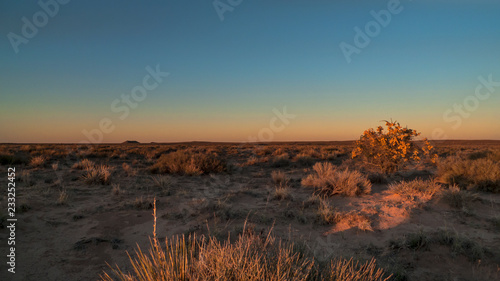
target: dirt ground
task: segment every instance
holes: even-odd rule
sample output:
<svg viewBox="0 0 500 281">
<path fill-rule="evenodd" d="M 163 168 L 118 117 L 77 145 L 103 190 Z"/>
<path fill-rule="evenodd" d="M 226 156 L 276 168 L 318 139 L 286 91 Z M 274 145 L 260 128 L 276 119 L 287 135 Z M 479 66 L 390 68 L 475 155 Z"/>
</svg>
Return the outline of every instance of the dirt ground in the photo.
<svg viewBox="0 0 500 281">
<path fill-rule="evenodd" d="M 0 144 L 0 151 L 20 156 L 18 163 L 0 165 L 2 171 L 0 251 L 3 258 L 0 280 L 98 280 L 103 271 L 109 271 L 108 265 L 119 265 L 124 272 L 132 269 L 126 252 L 132 253 L 139 245 L 145 252 L 149 247 L 149 238 L 153 233 L 153 197 L 157 200 L 157 232 L 160 239 L 184 234 L 213 235 L 221 239 L 233 238 L 242 232 L 244 223 L 255 232 L 273 231 L 280 238 L 291 241 L 310 252 L 321 262 L 333 257 L 353 257 L 360 260 L 377 259 L 377 264 L 393 274 L 393 280 L 500 280 L 500 194 L 479 191 L 467 207 L 457 208 L 450 205 L 438 195 L 428 198 L 407 198 L 390 191 L 389 184 L 416 179 L 434 180 L 437 167 L 422 165 L 378 179 L 374 179 L 371 194 L 354 197 L 335 196 L 324 199 L 337 213 L 358 214 L 367 219 L 363 227 L 350 220 L 341 220 L 333 224 L 322 221 L 318 214 L 321 203 L 313 196 L 314 188 L 303 186 L 301 180 L 309 174 L 315 162 L 329 162 L 340 168 L 357 169 L 350 159 L 351 142 L 328 143 L 295 143 L 260 145 L 214 144 L 107 144 L 79 147 L 75 145 L 36 145 Z M 192 176 L 152 174 L 150 168 L 162 154 L 185 148 L 216 153 L 228 161 L 228 172 Z M 7 273 L 9 225 L 7 211 L 7 170 L 10 166 L 16 168 L 16 182 L 15 274 Z M 439 143 L 440 159 L 459 153 L 470 153 L 500 148 L 500 142 L 455 142 Z M 86 171 L 73 166 L 83 159 L 112 167 L 108 184 L 88 184 L 83 177 Z M 283 197 L 276 197 L 276 185 L 272 178 L 273 171 L 283 171 L 287 179 L 288 193 Z M 43 155 L 42 164 L 24 160 Z M 451 237 L 462 244 L 442 242 Z M 300 160 L 297 156 L 301 153 L 308 155 Z M 369 175 L 369 170 L 360 169 L 362 173 Z"/>
</svg>

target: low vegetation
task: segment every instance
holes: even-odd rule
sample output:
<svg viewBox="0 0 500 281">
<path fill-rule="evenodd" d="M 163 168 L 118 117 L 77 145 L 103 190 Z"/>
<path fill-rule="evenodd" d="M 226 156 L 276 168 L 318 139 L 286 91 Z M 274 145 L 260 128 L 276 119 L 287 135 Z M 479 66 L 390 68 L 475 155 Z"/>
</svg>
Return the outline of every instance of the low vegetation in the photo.
<svg viewBox="0 0 500 281">
<path fill-rule="evenodd" d="M 381 125 L 375 130 L 371 128 L 365 131 L 358 141 L 356 141 L 354 150 L 352 152 L 352 158 L 360 158 L 365 162 L 376 167 L 380 168 L 383 172 L 388 173 L 400 170 L 406 167 L 408 163 L 421 161 L 423 157 L 433 162 L 437 162 L 437 154 L 432 152 L 433 147 L 425 138 L 420 146 L 412 140 L 421 134 L 415 130 L 407 128 L 403 128 L 397 121 L 392 122 L 386 121 L 387 132 Z"/>
<path fill-rule="evenodd" d="M 338 258 L 329 262 L 326 266 L 321 266 L 316 262 L 314 257 L 297 250 L 293 243 L 283 241 L 275 237 L 270 230 L 266 236 L 259 235 L 248 229 L 244 225 L 242 232 L 233 244 L 229 239 L 221 242 L 213 236 L 202 237 L 190 236 L 177 236 L 166 240 L 163 247 L 156 237 L 152 237 L 149 253 L 144 253 L 139 247 L 135 252 L 135 257 L 129 256 L 133 269 L 133 273 L 124 273 L 118 266 L 114 268 L 110 266 L 111 273 L 103 273 L 100 280 L 141 280 L 145 281 L 162 280 L 251 280 L 259 281 L 266 280 L 323 280 L 376 281 L 389 280 L 390 276 L 381 268 L 376 267 L 375 258 L 363 263 L 349 259 Z M 156 224 L 153 232 L 156 234 Z"/>
<path fill-rule="evenodd" d="M 212 173 L 219 173 L 227 170 L 227 166 L 226 161 L 214 154 L 206 154 L 189 150 L 181 150 L 162 155 L 151 168 L 152 173 L 163 173 L 187 175 L 198 175 Z"/>
<path fill-rule="evenodd" d="M 92 166 L 86 169 L 85 173 L 83 176 L 83 180 L 88 184 L 101 184 L 105 185 L 110 184 L 111 180 L 111 170 L 109 166 L 104 165 L 101 165 L 97 166 Z"/>
<path fill-rule="evenodd" d="M 452 185 L 456 184 L 463 189 L 474 189 L 498 193 L 500 192 L 500 162 L 487 158 L 481 158 L 473 160 L 469 159 L 465 159 L 459 156 L 453 156 L 439 161 L 438 168 L 438 177 L 441 182 Z"/>
<path fill-rule="evenodd" d="M 343 170 L 339 170 L 329 162 L 323 162 L 321 163 L 316 163 L 313 167 L 314 173 L 309 175 L 302 180 L 302 185 L 312 187 L 314 187 L 317 194 L 328 196 L 340 195 L 349 196 L 358 196 L 364 194 L 369 194 L 371 191 L 371 182 L 363 175 L 357 171 L 351 171 L 347 169 Z"/>
<path fill-rule="evenodd" d="M 389 185 L 389 190 L 394 193 L 411 200 L 416 200 L 421 202 L 425 202 L 429 200 L 438 192 L 442 189 L 440 185 L 429 180 L 416 179 L 411 181 L 403 181 L 395 183 Z"/>
</svg>

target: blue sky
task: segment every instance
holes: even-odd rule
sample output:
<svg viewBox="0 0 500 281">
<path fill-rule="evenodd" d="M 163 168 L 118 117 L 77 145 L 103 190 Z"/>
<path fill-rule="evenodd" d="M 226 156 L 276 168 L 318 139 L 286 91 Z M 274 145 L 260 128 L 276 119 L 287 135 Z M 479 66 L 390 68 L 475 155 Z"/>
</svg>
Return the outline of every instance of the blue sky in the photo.
<svg viewBox="0 0 500 281">
<path fill-rule="evenodd" d="M 399 1 L 400 13 L 390 15 L 391 19 L 348 63 L 339 45 L 342 41 L 354 46 L 355 26 L 364 31 L 366 24 L 374 20 L 371 11 L 387 10 L 392 1 L 243 1 L 220 17 L 211 1 L 70 1 L 66 4 L 57 4 L 59 8 L 27 43 L 13 47 L 9 34 L 22 36 L 23 16 L 33 23 L 33 16 L 44 10 L 38 2 L 3 1 L 0 5 L 0 94 L 0 142 L 77 142 L 89 140 L 82 131 L 98 130 L 100 120 L 107 117 L 115 128 L 110 133 L 102 132 L 102 142 L 120 142 L 127 139 L 143 141 L 246 141 L 267 128 L 274 117 L 273 109 L 284 109 L 297 116 L 280 131 L 273 130 L 272 140 L 336 140 L 357 139 L 364 129 L 381 125 L 380 120 L 393 118 L 431 138 L 435 130 L 441 130 L 450 139 L 500 139 L 500 87 L 495 86 L 488 99 L 480 100 L 462 115 L 453 108 L 466 100 L 473 101 L 479 76 L 500 82 L 500 1 Z M 146 66 L 157 67 L 170 74 L 122 120 L 110 107 L 112 102 L 142 83 Z M 222 4 L 238 3 L 220 0 Z"/>
</svg>

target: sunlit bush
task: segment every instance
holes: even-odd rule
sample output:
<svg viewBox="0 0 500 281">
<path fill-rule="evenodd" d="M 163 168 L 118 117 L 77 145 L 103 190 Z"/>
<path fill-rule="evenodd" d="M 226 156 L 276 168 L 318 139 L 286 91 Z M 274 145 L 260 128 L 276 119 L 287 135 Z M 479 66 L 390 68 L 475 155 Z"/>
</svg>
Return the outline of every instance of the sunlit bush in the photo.
<svg viewBox="0 0 500 281">
<path fill-rule="evenodd" d="M 358 141 L 356 141 L 354 150 L 352 152 L 352 158 L 362 158 L 365 162 L 375 166 L 387 173 L 396 171 L 405 167 L 405 165 L 411 162 L 419 162 L 423 159 L 426 158 L 434 164 L 437 159 L 437 154 L 433 153 L 432 147 L 427 139 L 424 139 L 421 146 L 412 140 L 421 134 L 413 129 L 403 128 L 397 121 L 392 122 L 386 121 L 387 132 L 381 125 L 375 130 L 371 128 L 365 131 Z"/>
</svg>

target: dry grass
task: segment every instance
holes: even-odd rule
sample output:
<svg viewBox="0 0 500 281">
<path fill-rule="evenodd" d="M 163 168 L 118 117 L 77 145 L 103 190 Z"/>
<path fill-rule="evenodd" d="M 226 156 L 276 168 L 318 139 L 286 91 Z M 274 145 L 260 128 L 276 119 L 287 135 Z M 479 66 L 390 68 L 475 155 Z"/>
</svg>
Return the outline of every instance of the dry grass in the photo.
<svg viewBox="0 0 500 281">
<path fill-rule="evenodd" d="M 271 162 L 271 167 L 279 168 L 280 167 L 285 167 L 289 166 L 291 162 L 290 161 L 288 153 L 285 153 L 274 157 Z"/>
<path fill-rule="evenodd" d="M 101 184 L 105 185 L 110 184 L 111 178 L 111 170 L 109 166 L 103 165 L 99 165 L 101 166 L 93 166 L 86 169 L 86 173 L 87 174 L 83 175 L 83 180 L 88 184 Z"/>
<path fill-rule="evenodd" d="M 169 173 L 185 175 L 198 175 L 212 173 L 219 173 L 227 170 L 227 166 L 226 161 L 214 154 L 205 154 L 189 150 L 181 150 L 162 155 L 151 168 L 152 173 Z"/>
<path fill-rule="evenodd" d="M 33 167 L 42 167 L 45 163 L 47 159 L 45 156 L 36 156 L 31 158 L 30 163 L 29 165 Z"/>
<path fill-rule="evenodd" d="M 272 171 L 271 174 L 272 180 L 274 184 L 280 186 L 286 184 L 288 181 L 284 172 L 279 170 L 277 171 Z"/>
<path fill-rule="evenodd" d="M 85 170 L 90 168 L 94 166 L 95 166 L 94 162 L 88 159 L 84 159 L 76 163 L 72 166 L 72 170 L 73 169 Z"/>
<path fill-rule="evenodd" d="M 438 184 L 430 180 L 416 179 L 412 181 L 403 181 L 395 183 L 389 185 L 389 190 L 394 193 L 411 200 L 417 200 L 421 202 L 425 202 L 431 199 L 435 194 L 441 190 L 441 186 Z"/>
<path fill-rule="evenodd" d="M 369 194 L 371 191 L 371 182 L 363 175 L 357 171 L 351 171 L 347 169 L 343 170 L 339 170 L 327 161 L 322 163 L 317 163 L 313 166 L 314 174 L 311 174 L 302 180 L 302 185 L 316 188 L 316 193 L 328 196 L 338 195 L 351 196 L 358 196 L 364 194 Z"/>
<path fill-rule="evenodd" d="M 201 237 L 189 236 L 186 240 L 185 236 L 166 239 L 164 250 L 156 239 L 152 240 L 149 255 L 142 252 L 140 248 L 136 251 L 136 258 L 129 257 L 134 269 L 134 275 L 124 273 L 118 268 L 112 270 L 117 279 L 113 278 L 106 273 L 100 277 L 104 280 L 256 280 L 304 280 L 311 275 L 314 262 L 293 251 L 293 245 L 288 245 L 270 234 L 263 238 L 248 231 L 243 231 L 234 244 L 229 241 L 220 242 L 214 237 Z"/>
<path fill-rule="evenodd" d="M 315 160 L 313 157 L 305 153 L 300 153 L 295 156 L 294 161 L 301 165 L 308 166 L 313 164 Z"/>
<path fill-rule="evenodd" d="M 385 273 L 383 269 L 377 268 L 375 259 L 373 257 L 371 260 L 364 263 L 359 263 L 359 261 L 355 262 L 352 258 L 348 260 L 346 259 L 338 259 L 331 261 L 327 269 L 320 280 L 337 281 L 385 281 L 389 280 L 392 276 L 385 277 Z"/>
<path fill-rule="evenodd" d="M 249 281 L 278 280 L 320 280 L 377 281 L 388 280 L 392 276 L 385 277 L 386 274 L 383 269 L 377 267 L 374 259 L 364 263 L 348 259 L 338 258 L 323 266 L 316 264 L 314 258 L 298 250 L 293 243 L 287 243 L 275 237 L 270 230 L 266 236 L 259 235 L 246 228 L 246 224 L 235 242 L 231 243 L 230 238 L 224 241 L 219 241 L 213 236 L 204 237 L 188 236 L 177 236 L 166 240 L 163 247 L 156 237 L 156 217 L 155 215 L 154 236 L 150 241 L 151 246 L 147 254 L 138 247 L 133 258 L 129 254 L 129 259 L 132 265 L 133 273 L 124 273 L 118 266 L 112 267 L 108 264 L 111 270 L 110 274 L 104 272 L 100 280 L 141 280 L 145 281 L 162 280 L 242 280 Z M 153 213 L 156 214 L 156 206 Z"/>
<path fill-rule="evenodd" d="M 63 205 L 67 204 L 68 199 L 68 195 L 66 191 L 67 190 L 62 190 L 61 192 L 60 190 L 59 196 L 57 200 L 57 204 L 59 205 Z"/>
<path fill-rule="evenodd" d="M 464 159 L 457 156 L 453 157 L 449 157 L 439 162 L 438 167 L 438 177 L 440 181 L 451 185 L 456 184 L 461 188 L 466 189 L 475 189 L 497 193 L 500 192 L 500 163 L 489 158 L 480 158 L 476 160 Z"/>
<path fill-rule="evenodd" d="M 276 187 L 272 197 L 273 200 L 291 200 L 292 198 L 289 187 L 285 184 L 277 186 Z"/>
</svg>

